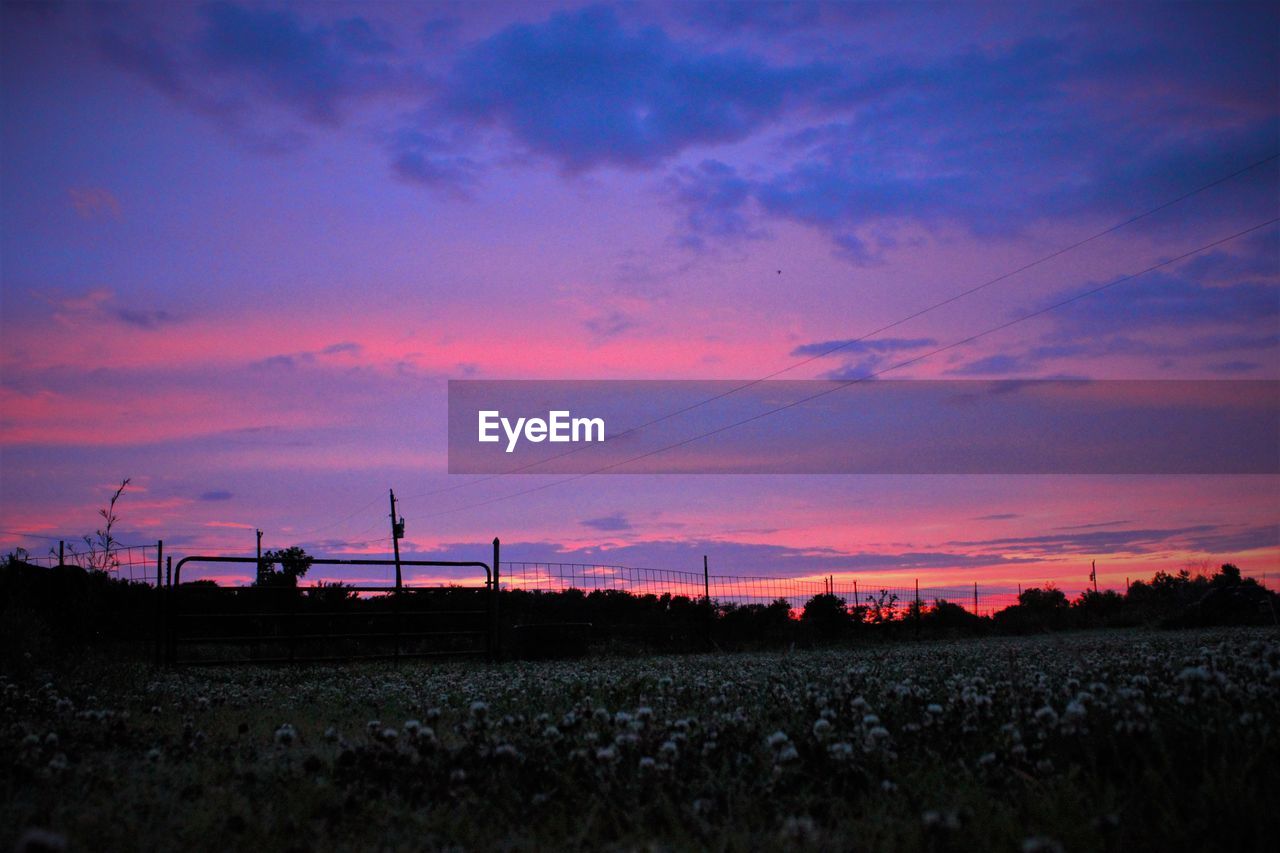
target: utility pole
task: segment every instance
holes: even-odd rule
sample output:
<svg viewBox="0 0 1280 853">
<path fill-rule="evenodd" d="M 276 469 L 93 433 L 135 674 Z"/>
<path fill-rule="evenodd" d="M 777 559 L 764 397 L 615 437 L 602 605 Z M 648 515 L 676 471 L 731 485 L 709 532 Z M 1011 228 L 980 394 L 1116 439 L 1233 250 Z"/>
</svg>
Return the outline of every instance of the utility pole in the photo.
<svg viewBox="0 0 1280 853">
<path fill-rule="evenodd" d="M 395 565 L 396 572 L 395 585 L 397 592 L 402 588 L 402 574 L 399 541 L 404 535 L 404 519 L 397 517 L 396 508 L 396 499 L 393 490 L 389 490 L 390 494 L 390 503 Z"/>
<path fill-rule="evenodd" d="M 65 550 L 65 540 L 59 540 L 59 566 L 65 565 Z M 1265 585 L 1265 580 L 1264 581 L 1264 587 Z"/>
<path fill-rule="evenodd" d="M 973 612 L 975 616 L 979 615 L 979 606 L 978 585 L 976 581 L 974 584 L 973 603 Z"/>
<path fill-rule="evenodd" d="M 257 582 L 259 586 L 264 585 L 264 568 L 262 562 L 262 541 L 263 531 L 260 529 L 256 529 L 257 549 Z"/>
</svg>

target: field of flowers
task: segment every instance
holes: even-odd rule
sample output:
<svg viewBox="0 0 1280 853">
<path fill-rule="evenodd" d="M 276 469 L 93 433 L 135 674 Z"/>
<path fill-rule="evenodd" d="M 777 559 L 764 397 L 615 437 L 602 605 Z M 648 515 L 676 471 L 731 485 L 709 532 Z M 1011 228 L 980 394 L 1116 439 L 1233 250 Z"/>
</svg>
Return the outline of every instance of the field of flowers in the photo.
<svg viewBox="0 0 1280 853">
<path fill-rule="evenodd" d="M 1269 849 L 1280 835 L 1280 636 L 1273 630 L 1235 629 L 1209 632 L 1117 632 L 763 654 L 681 656 L 489 665 L 470 663 L 171 671 L 97 660 L 57 673 L 29 669 L 0 676 L 0 760 L 6 766 L 0 844 L 96 850 L 178 849 L 599 849 L 1236 850 Z"/>
</svg>

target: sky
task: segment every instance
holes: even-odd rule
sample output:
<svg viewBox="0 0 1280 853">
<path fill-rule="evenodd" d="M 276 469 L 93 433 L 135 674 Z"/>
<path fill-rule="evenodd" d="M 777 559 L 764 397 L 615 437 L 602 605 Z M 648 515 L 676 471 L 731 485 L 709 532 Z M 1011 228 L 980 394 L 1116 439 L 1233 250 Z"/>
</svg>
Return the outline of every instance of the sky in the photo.
<svg viewBox="0 0 1280 853">
<path fill-rule="evenodd" d="M 127 476 L 115 536 L 127 544 L 165 540 L 169 554 L 252 554 L 258 527 L 266 548 L 299 544 L 315 555 L 389 555 L 387 489 L 401 497 L 407 556 L 483 560 L 497 535 L 508 558 L 698 570 L 704 553 L 719 574 L 920 578 L 922 583 L 1056 583 L 1074 595 L 1095 559 L 1102 583 L 1232 560 L 1248 573 L 1280 575 L 1280 475 L 605 474 L 572 480 L 530 473 L 485 478 L 447 473 L 449 379 L 753 380 L 785 371 L 780 378 L 1280 380 L 1280 11 L 1273 3 L 858 3 L 10 3 L 3 3 L 0 43 L 0 548 L 45 553 L 51 541 L 94 531 L 107 496 Z M 1137 272 L 1142 275 L 970 341 L 966 339 Z M 691 434 L 720 427 L 711 407 L 690 420 Z M 770 422 L 785 443 L 787 413 Z"/>
</svg>

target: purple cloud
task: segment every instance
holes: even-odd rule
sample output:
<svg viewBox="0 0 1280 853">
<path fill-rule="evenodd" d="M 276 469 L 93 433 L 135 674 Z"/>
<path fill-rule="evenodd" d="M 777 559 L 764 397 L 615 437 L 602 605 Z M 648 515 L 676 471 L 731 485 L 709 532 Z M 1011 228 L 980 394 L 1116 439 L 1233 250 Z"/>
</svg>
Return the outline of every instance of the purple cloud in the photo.
<svg viewBox="0 0 1280 853">
<path fill-rule="evenodd" d="M 657 26 L 629 31 L 609 8 L 594 7 L 571 13 L 557 13 L 543 23 L 512 25 L 467 50 L 456 64 L 443 100 L 447 112 L 463 120 L 501 126 L 531 150 L 551 158 L 571 172 L 605 165 L 650 167 L 695 144 L 737 142 L 783 114 L 791 101 L 831 81 L 834 71 L 821 65 L 775 66 L 745 52 L 710 53 L 672 39 Z"/>
</svg>

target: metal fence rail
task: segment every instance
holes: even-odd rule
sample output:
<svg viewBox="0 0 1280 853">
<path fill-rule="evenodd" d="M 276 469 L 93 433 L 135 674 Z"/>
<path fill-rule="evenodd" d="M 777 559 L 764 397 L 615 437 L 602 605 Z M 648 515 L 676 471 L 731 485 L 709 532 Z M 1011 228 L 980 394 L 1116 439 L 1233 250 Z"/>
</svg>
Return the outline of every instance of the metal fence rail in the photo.
<svg viewBox="0 0 1280 853">
<path fill-rule="evenodd" d="M 172 584 L 163 587 L 157 630 L 157 656 L 172 664 L 291 663 L 477 655 L 496 655 L 497 609 L 494 572 L 485 562 L 312 558 L 311 565 L 426 567 L 474 568 L 484 570 L 484 586 L 415 587 L 403 586 L 258 586 L 228 587 L 181 582 L 182 570 L 188 564 L 258 564 L 257 557 L 186 556 L 173 567 Z"/>
</svg>

